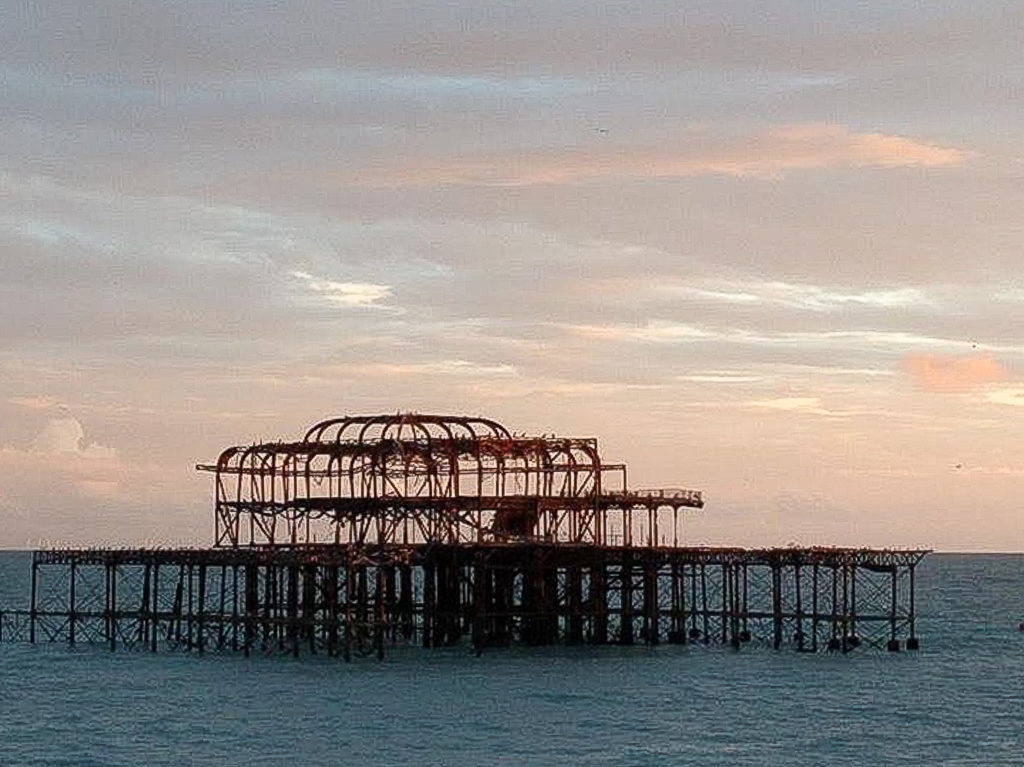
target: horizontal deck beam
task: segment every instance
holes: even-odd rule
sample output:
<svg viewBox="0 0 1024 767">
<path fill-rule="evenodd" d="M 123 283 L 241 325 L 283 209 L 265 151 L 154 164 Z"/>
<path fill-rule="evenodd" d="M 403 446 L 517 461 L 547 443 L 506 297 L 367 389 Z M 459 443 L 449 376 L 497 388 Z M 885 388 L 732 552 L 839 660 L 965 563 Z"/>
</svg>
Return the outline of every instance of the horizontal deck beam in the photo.
<svg viewBox="0 0 1024 767">
<path fill-rule="evenodd" d="M 463 643 L 476 649 L 511 644 L 657 644 L 662 642 L 730 645 L 737 649 L 750 642 L 805 651 L 851 650 L 862 645 L 917 649 L 914 570 L 927 551 L 841 548 L 635 548 L 510 542 L 460 545 L 319 545 L 225 549 L 49 549 L 33 554 L 30 608 L 0 615 L 0 637 L 9 641 L 99 642 L 110 646 L 275 652 L 382 655 L 386 646 L 414 644 L 430 647 Z"/>
</svg>

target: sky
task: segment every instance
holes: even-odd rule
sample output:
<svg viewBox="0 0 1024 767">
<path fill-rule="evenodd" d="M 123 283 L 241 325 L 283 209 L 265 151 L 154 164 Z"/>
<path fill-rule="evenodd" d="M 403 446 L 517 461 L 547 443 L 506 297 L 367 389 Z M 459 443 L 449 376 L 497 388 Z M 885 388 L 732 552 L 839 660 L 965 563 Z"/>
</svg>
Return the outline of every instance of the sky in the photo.
<svg viewBox="0 0 1024 767">
<path fill-rule="evenodd" d="M 598 437 L 606 461 L 628 463 L 631 485 L 701 488 L 708 506 L 686 518 L 687 540 L 703 544 L 909 546 L 972 551 L 1024 551 L 1024 89 L 1024 4 L 986 0 L 598 2 L 268 2 L 36 2 L 0 0 L 0 546 L 208 544 L 212 541 L 212 478 L 193 469 L 229 445 L 300 437 L 307 425 L 326 416 L 404 411 L 486 415 L 519 432 Z"/>
</svg>

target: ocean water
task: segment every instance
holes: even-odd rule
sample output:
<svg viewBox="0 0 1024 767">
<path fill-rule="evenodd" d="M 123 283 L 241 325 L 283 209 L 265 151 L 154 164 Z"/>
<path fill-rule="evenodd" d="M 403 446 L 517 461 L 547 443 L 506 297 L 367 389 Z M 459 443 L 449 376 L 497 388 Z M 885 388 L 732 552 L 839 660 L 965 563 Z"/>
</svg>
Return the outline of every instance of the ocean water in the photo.
<svg viewBox="0 0 1024 767">
<path fill-rule="evenodd" d="M 846 656 L 679 646 L 492 650 L 476 659 L 468 649 L 394 651 L 383 662 L 365 658 L 347 665 L 339 659 L 167 654 L 57 646 L 0 645 L 0 765 L 58 767 L 284 765 L 291 767 L 349 765 L 603 765 L 608 767 L 652 765 L 755 766 L 800 765 L 1024 765 L 1024 634 L 1017 629 L 1024 616 L 1024 555 L 931 555 L 918 570 L 919 653 L 859 651 Z M 26 554 L 4 553 L 0 555 L 0 606 L 25 606 L 29 560 Z"/>
</svg>

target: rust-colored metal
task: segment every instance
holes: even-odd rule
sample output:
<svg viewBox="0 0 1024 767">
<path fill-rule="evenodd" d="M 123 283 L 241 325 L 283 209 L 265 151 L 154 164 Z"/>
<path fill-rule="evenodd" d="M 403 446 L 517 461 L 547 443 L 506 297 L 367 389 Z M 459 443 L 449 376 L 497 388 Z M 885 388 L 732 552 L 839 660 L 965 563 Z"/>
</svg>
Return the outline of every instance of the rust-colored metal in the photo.
<svg viewBox="0 0 1024 767">
<path fill-rule="evenodd" d="M 679 509 L 704 507 L 702 493 L 686 489 L 629 491 L 625 465 L 603 463 L 595 438 L 517 437 L 495 421 L 481 418 L 398 413 L 390 416 L 357 416 L 325 420 L 309 428 L 301 441 L 264 443 L 227 448 L 214 464 L 196 467 L 216 475 L 215 546 L 333 543 L 380 544 L 438 543 L 451 544 L 525 540 L 580 544 L 679 543 Z"/>
<path fill-rule="evenodd" d="M 851 650 L 861 645 L 916 649 L 915 569 L 926 551 L 834 548 L 718 549 L 686 545 L 680 512 L 705 505 L 701 492 L 687 489 L 637 490 L 629 488 L 625 465 L 603 463 L 595 438 L 520 437 L 490 419 L 416 414 L 340 417 L 314 424 L 300 440 L 230 447 L 212 464 L 197 467 L 215 474 L 215 546 L 205 549 L 150 549 L 48 550 L 34 552 L 29 609 L 0 611 L 0 637 L 6 640 L 100 642 L 110 646 L 275 652 L 381 656 L 389 645 L 436 647 L 468 641 L 475 650 L 517 642 L 529 644 L 692 643 L 742 646 L 750 642 L 805 651 Z"/>
<path fill-rule="evenodd" d="M 669 643 L 741 647 L 751 644 L 807 652 L 850 651 L 864 645 L 895 650 L 918 648 L 914 607 L 914 572 L 925 551 L 827 548 L 744 549 L 692 547 L 638 547 L 516 542 L 473 544 L 316 545 L 194 549 L 51 550 L 35 552 L 32 565 L 33 601 L 29 610 L 9 610 L 0 615 L 4 640 L 103 644 L 148 649 L 337 655 L 347 658 L 383 653 L 386 647 L 438 647 L 466 643 L 477 650 L 519 642 L 531 645 Z"/>
</svg>

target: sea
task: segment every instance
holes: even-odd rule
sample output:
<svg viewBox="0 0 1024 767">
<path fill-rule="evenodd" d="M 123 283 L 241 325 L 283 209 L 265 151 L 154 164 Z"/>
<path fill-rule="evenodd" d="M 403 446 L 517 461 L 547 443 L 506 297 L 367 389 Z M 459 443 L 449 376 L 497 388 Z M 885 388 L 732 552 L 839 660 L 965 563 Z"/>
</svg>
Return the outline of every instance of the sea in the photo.
<svg viewBox="0 0 1024 767">
<path fill-rule="evenodd" d="M 355 765 L 504 765 L 636 767 L 669 765 L 734 766 L 1024 765 L 1024 559 L 1024 555 L 932 554 L 918 568 L 919 651 L 894 653 L 862 648 L 849 654 L 804 654 L 745 646 L 741 651 L 695 646 L 506 649 L 474 656 L 467 647 L 442 650 L 407 649 L 346 664 L 340 659 L 109 651 L 100 647 L 0 644 L 0 765 L 60 767 L 194 766 L 327 767 Z M 0 552 L 0 607 L 26 606 L 30 554 Z"/>
</svg>

